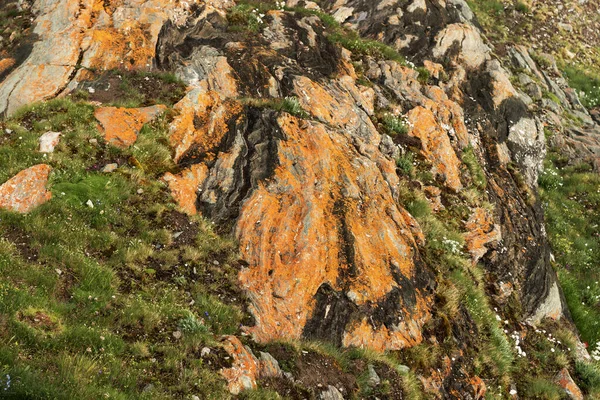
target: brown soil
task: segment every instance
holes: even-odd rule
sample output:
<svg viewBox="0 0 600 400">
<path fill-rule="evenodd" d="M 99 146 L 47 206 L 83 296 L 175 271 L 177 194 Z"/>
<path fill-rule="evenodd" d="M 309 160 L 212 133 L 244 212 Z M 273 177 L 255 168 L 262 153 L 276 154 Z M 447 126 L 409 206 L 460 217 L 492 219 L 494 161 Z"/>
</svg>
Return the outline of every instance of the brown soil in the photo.
<svg viewBox="0 0 600 400">
<path fill-rule="evenodd" d="M 108 105 L 126 105 L 129 101 L 137 106 L 149 106 L 157 104 L 164 104 L 171 106 L 177 102 L 184 96 L 186 87 L 182 82 L 174 82 L 165 75 L 152 73 L 122 70 L 124 71 L 108 71 L 92 81 L 85 81 L 80 84 L 77 91 L 73 93 L 73 97 L 93 102 L 97 102 Z"/>
<path fill-rule="evenodd" d="M 38 310 L 33 316 L 29 316 L 19 315 L 19 319 L 23 322 L 25 322 L 31 326 L 38 329 L 49 332 L 57 330 L 59 326 L 58 322 L 53 321 L 48 315 Z"/>
</svg>

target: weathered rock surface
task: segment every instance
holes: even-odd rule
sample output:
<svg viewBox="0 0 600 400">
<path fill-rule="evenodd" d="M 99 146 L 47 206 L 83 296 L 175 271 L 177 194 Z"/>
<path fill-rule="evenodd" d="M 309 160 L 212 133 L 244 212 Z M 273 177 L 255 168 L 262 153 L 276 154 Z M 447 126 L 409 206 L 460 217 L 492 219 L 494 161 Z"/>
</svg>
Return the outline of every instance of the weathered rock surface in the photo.
<svg viewBox="0 0 600 400">
<path fill-rule="evenodd" d="M 562 388 L 569 399 L 574 400 L 583 400 L 584 398 L 581 390 L 576 384 L 571 377 L 567 368 L 563 368 L 555 377 L 555 382 Z"/>
<path fill-rule="evenodd" d="M 4 183 L 0 187 L 0 208 L 21 213 L 26 213 L 51 199 L 52 195 L 46 188 L 47 183 L 51 167 L 45 164 L 40 164 L 22 171 Z"/>
<path fill-rule="evenodd" d="M 233 336 L 225 336 L 223 339 L 223 347 L 233 360 L 231 367 L 222 369 L 219 373 L 226 379 L 229 391 L 233 394 L 238 394 L 244 390 L 256 388 L 258 378 L 262 379 L 275 377 L 279 377 L 282 373 L 277 361 L 268 353 L 260 352 L 260 360 L 255 356 L 251 349 L 243 345 L 237 337 Z"/>
<path fill-rule="evenodd" d="M 136 69 L 150 67 L 153 63 L 156 42 L 162 25 L 169 19 L 179 24 L 184 22 L 191 12 L 196 1 L 128 0 L 109 4 L 100 0 L 77 2 L 69 0 L 38 0 L 33 3 L 33 11 L 36 16 L 33 33 L 38 39 L 27 58 L 0 84 L 0 114 L 11 114 L 20 106 L 56 96 L 77 87 L 77 82 L 89 75 L 89 69 L 104 70 L 118 68 Z M 210 0 L 204 2 L 204 12 L 220 10 L 232 3 L 228 0 Z"/>
<path fill-rule="evenodd" d="M 162 105 L 140 108 L 127 108 L 103 107 L 96 109 L 94 115 L 99 123 L 99 129 L 103 134 L 106 141 L 111 144 L 118 147 L 129 147 L 137 140 L 137 136 L 140 130 L 144 125 L 152 120 L 167 108 Z"/>
<path fill-rule="evenodd" d="M 41 136 L 39 140 L 40 146 L 39 151 L 43 153 L 53 153 L 54 149 L 58 144 L 60 140 L 61 132 L 54 132 L 50 131 L 45 133 Z"/>
</svg>

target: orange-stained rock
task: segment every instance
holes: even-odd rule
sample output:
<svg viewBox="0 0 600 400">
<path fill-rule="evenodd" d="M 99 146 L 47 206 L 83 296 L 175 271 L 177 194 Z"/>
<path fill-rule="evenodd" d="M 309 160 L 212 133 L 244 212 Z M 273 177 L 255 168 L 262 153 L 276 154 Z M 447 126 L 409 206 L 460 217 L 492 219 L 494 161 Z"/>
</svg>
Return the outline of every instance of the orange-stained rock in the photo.
<svg viewBox="0 0 600 400">
<path fill-rule="evenodd" d="M 501 236 L 500 227 L 494 223 L 493 214 L 489 211 L 482 208 L 476 208 L 465 225 L 467 232 L 465 236 L 466 247 L 471 256 L 473 264 L 476 264 L 477 262 L 488 250 L 486 246 L 489 243 L 501 240 Z"/>
<path fill-rule="evenodd" d="M 567 368 L 563 368 L 555 377 L 555 381 L 565 392 L 569 399 L 574 400 L 583 400 L 584 398 L 581 390 L 573 380 L 571 377 Z"/>
<path fill-rule="evenodd" d="M 186 214 L 195 215 L 197 212 L 196 206 L 197 194 L 200 184 L 206 179 L 208 172 L 208 168 L 203 164 L 196 164 L 176 175 L 167 172 L 162 179 L 169 185 L 172 196 Z"/>
<path fill-rule="evenodd" d="M 441 64 L 435 63 L 429 60 L 425 60 L 423 63 L 424 66 L 431 76 L 436 79 L 439 79 L 441 74 L 444 72 L 444 68 Z"/>
<path fill-rule="evenodd" d="M 448 188 L 457 191 L 463 188 L 460 179 L 460 162 L 453 149 L 447 134 L 443 128 L 439 125 L 431 111 L 419 106 L 409 111 L 407 115 L 410 127 L 409 135 L 417 137 L 421 140 L 423 154 L 432 164 L 432 173 L 441 176 L 442 180 Z"/>
<path fill-rule="evenodd" d="M 432 210 L 436 212 L 445 209 L 441 201 L 441 189 L 435 186 L 423 186 L 423 190 L 431 206 Z"/>
<path fill-rule="evenodd" d="M 171 133 L 169 139 L 175 151 L 174 157 L 177 162 L 191 150 L 196 154 L 205 154 L 211 149 L 217 147 L 228 131 L 227 122 L 232 116 L 241 112 L 242 108 L 241 104 L 233 101 L 222 102 L 217 92 L 209 91 L 205 93 L 201 91 L 193 90 L 174 106 L 179 113 L 169 128 Z"/>
<path fill-rule="evenodd" d="M 176 25 L 183 25 L 199 0 L 122 0 L 108 3 L 102 0 L 90 0 L 81 2 L 70 0 L 48 0 L 38 8 L 33 31 L 38 40 L 28 58 L 0 84 L 0 113 L 12 114 L 17 108 L 30 103 L 50 98 L 76 88 L 79 80 L 92 78 L 92 70 L 125 69 L 148 69 L 152 67 L 159 32 L 169 18 Z M 202 8 L 199 18 L 215 12 L 225 15 L 226 9 L 235 3 L 231 0 L 206 0 L 201 2 Z"/>
<path fill-rule="evenodd" d="M 473 398 L 475 400 L 481 400 L 485 399 L 485 395 L 487 391 L 487 387 L 484 381 L 478 376 L 475 376 L 471 378 L 469 382 L 471 386 Z"/>
<path fill-rule="evenodd" d="M 112 145 L 119 147 L 127 147 L 135 143 L 138 134 L 143 125 L 149 122 L 161 113 L 166 110 L 166 106 L 162 105 L 156 105 L 150 107 L 129 109 L 129 108 L 104 107 L 96 109 L 94 116 L 99 122 L 101 132 L 103 132 L 105 140 Z"/>
<path fill-rule="evenodd" d="M 0 187 L 0 208 L 21 213 L 26 213 L 32 210 L 38 206 L 50 200 L 52 196 L 51 192 L 46 190 L 46 186 L 51 168 L 48 164 L 40 164 L 22 171 L 4 183 Z"/>
<path fill-rule="evenodd" d="M 251 350 L 244 346 L 236 336 L 225 336 L 223 340 L 223 347 L 233 359 L 233 363 L 231 368 L 223 369 L 219 373 L 226 379 L 228 390 L 233 394 L 238 394 L 244 390 L 256 388 L 256 381 L 259 375 L 259 362 L 254 355 Z"/>
<path fill-rule="evenodd" d="M 277 142 L 277 167 L 269 180 L 260 183 L 243 204 L 237 224 L 236 233 L 243 257 L 250 265 L 240 272 L 240 280 L 251 302 L 250 309 L 257 323 L 249 329 L 258 341 L 267 341 L 279 338 L 299 338 L 308 331 L 317 330 L 344 307 L 365 306 L 385 302 L 388 296 L 395 296 L 388 312 L 400 314 L 393 325 L 386 326 L 360 315 L 346 326 L 340 326 L 343 344 L 365 346 L 381 349 L 398 349 L 421 341 L 420 327 L 429 319 L 429 299 L 413 282 L 417 273 L 424 273 L 415 269 L 416 242 L 412 232 L 419 225 L 401 212 L 375 162 L 359 155 L 345 136 L 318 123 L 303 121 L 284 114 L 277 119 L 277 130 L 286 138 Z M 402 290 L 410 290 L 410 302 L 400 294 Z M 204 192 L 207 199 L 211 193 Z"/>
<path fill-rule="evenodd" d="M 0 75 L 1 75 L 10 68 L 14 66 L 15 62 L 16 61 L 12 58 L 3 58 L 5 59 L 0 59 Z"/>
</svg>

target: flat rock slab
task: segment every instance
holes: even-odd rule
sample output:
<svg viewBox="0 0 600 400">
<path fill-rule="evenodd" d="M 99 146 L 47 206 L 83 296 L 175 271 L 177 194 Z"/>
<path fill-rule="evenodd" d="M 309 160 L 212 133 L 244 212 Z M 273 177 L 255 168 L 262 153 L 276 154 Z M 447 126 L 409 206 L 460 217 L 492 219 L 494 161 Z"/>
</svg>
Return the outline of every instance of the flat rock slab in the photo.
<svg viewBox="0 0 600 400">
<path fill-rule="evenodd" d="M 126 108 L 106 107 L 98 108 L 94 114 L 100 125 L 100 130 L 103 134 L 106 141 L 111 144 L 118 147 L 125 148 L 131 146 L 137 139 L 138 134 L 143 125 L 149 122 L 167 109 L 163 104 L 142 108 Z"/>
<path fill-rule="evenodd" d="M 41 164 L 29 168 L 20 172 L 0 186 L 0 208 L 21 213 L 26 213 L 51 199 L 52 195 L 51 192 L 46 190 L 46 186 L 51 167 L 45 164 Z"/>
</svg>

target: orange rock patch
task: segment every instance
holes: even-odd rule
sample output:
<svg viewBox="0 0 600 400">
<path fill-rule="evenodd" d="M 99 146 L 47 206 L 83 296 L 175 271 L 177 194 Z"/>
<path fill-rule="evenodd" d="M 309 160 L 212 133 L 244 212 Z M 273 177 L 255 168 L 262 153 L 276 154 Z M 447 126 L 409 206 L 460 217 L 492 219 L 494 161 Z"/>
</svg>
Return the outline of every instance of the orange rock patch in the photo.
<svg viewBox="0 0 600 400">
<path fill-rule="evenodd" d="M 448 135 L 438 123 L 432 111 L 422 107 L 418 106 L 409 111 L 407 115 L 410 127 L 409 135 L 420 138 L 422 145 L 422 154 L 433 164 L 432 173 L 440 175 L 446 186 L 452 190 L 459 191 L 462 187 L 459 168 L 460 162 L 451 145 Z"/>
<path fill-rule="evenodd" d="M 15 60 L 12 58 L 5 58 L 0 60 L 0 75 L 2 74 L 10 68 L 15 65 Z"/>
<path fill-rule="evenodd" d="M 403 288 L 394 277 L 400 275 L 409 280 L 415 276 L 416 241 L 412 233 L 419 225 L 410 226 L 404 212 L 399 209 L 391 195 L 388 184 L 381 178 L 381 172 L 373 162 L 359 156 L 345 137 L 318 124 L 306 122 L 284 114 L 277 121 L 286 140 L 278 141 L 278 165 L 272 178 L 262 183 L 243 204 L 236 230 L 243 258 L 249 262 L 249 267 L 240 272 L 239 278 L 251 301 L 250 307 L 257 324 L 249 329 L 257 340 L 266 341 L 282 338 L 299 338 L 316 305 L 315 294 L 324 285 L 343 292 L 356 305 L 375 303 L 384 299 L 391 291 Z M 420 327 L 429 319 L 428 299 L 416 289 L 415 304 L 402 306 L 402 298 L 394 307 L 403 309 L 405 320 L 397 323 L 393 329 L 380 325 L 373 328 L 365 322 L 350 327 L 343 339 L 346 345 L 356 344 L 383 349 L 398 349 L 421 341 Z"/>
<path fill-rule="evenodd" d="M 208 168 L 203 164 L 196 164 L 177 175 L 166 173 L 163 179 L 169 186 L 172 196 L 186 214 L 195 215 L 197 212 L 196 206 L 197 192 L 200 185 L 206 178 L 208 174 Z"/>
<path fill-rule="evenodd" d="M 94 114 L 95 118 L 99 121 L 100 129 L 104 134 L 105 140 L 112 145 L 123 148 L 131 146 L 137 139 L 138 134 L 143 125 L 149 122 L 166 109 L 165 105 L 157 105 L 149 107 L 130 109 L 125 108 L 107 107 L 98 108 Z"/>
<path fill-rule="evenodd" d="M 49 165 L 41 164 L 29 168 L 20 172 L 0 186 L 0 208 L 21 213 L 27 213 L 42 204 L 50 200 L 52 196 L 51 192 L 46 190 L 46 186 L 51 168 Z"/>
<path fill-rule="evenodd" d="M 259 362 L 249 349 L 242 344 L 236 336 L 226 336 L 224 339 L 224 347 L 233 359 L 233 364 L 231 368 L 223 369 L 220 372 L 227 382 L 228 390 L 233 394 L 238 394 L 242 391 L 248 389 L 256 388 L 256 380 L 259 375 Z"/>
<path fill-rule="evenodd" d="M 493 216 L 490 212 L 482 208 L 476 208 L 465 225 L 467 231 L 465 238 L 466 246 L 468 251 L 471 255 L 472 260 L 474 264 L 488 251 L 486 244 L 501 240 L 501 235 L 500 228 L 494 223 Z"/>
</svg>

